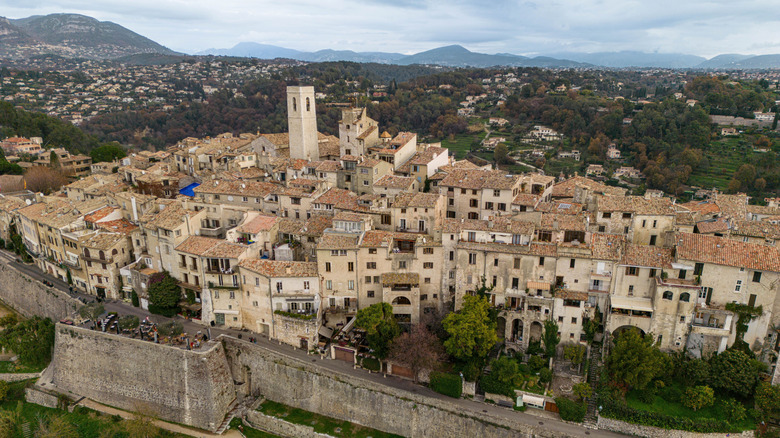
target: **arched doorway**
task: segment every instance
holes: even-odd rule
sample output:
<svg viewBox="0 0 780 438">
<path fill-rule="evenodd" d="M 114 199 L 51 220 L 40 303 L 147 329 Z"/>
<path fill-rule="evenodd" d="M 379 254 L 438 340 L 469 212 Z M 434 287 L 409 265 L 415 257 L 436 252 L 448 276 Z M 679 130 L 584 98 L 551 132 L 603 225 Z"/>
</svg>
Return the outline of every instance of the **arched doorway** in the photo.
<svg viewBox="0 0 780 438">
<path fill-rule="evenodd" d="M 543 330 L 542 324 L 538 320 L 531 323 L 529 332 L 530 340 L 533 341 L 541 341 Z"/>
<path fill-rule="evenodd" d="M 629 325 L 625 325 L 617 328 L 612 332 L 613 339 L 618 339 L 619 335 L 626 331 L 631 330 L 633 330 L 638 331 L 643 337 L 646 333 L 641 329 L 637 327 Z"/>
<path fill-rule="evenodd" d="M 501 316 L 500 315 L 497 319 L 497 326 L 496 330 L 497 334 L 500 339 L 504 339 L 506 336 L 506 318 Z"/>
<path fill-rule="evenodd" d="M 512 327 L 511 338 L 513 342 L 522 342 L 523 338 L 524 325 L 522 319 L 515 319 L 512 323 Z"/>
<path fill-rule="evenodd" d="M 394 299 L 391 304 L 394 305 L 411 305 L 411 304 L 410 300 L 406 297 L 402 296 L 399 296 Z"/>
</svg>

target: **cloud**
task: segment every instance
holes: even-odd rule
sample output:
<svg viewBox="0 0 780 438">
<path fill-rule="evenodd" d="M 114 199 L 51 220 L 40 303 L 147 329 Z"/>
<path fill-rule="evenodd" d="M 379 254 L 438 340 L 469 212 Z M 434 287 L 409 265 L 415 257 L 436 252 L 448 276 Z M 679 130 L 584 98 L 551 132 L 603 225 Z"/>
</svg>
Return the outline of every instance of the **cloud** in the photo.
<svg viewBox="0 0 780 438">
<path fill-rule="evenodd" d="M 363 51 L 416 52 L 447 44 L 463 44 L 470 49 L 494 53 L 540 54 L 567 51 L 606 51 L 633 50 L 689 53 L 709 56 L 731 52 L 780 53 L 776 29 L 780 28 L 780 16 L 768 12 L 770 6 L 757 0 L 742 0 L 737 7 L 731 0 L 558 0 L 540 1 L 496 0 L 489 2 L 477 0 L 286 0 L 282 2 L 267 0 L 98 0 L 0 0 L 3 13 L 12 18 L 57 12 L 79 13 L 115 22 L 174 49 L 194 52 L 211 47 L 231 47 L 241 41 L 252 41 L 303 50 L 333 49 Z"/>
</svg>

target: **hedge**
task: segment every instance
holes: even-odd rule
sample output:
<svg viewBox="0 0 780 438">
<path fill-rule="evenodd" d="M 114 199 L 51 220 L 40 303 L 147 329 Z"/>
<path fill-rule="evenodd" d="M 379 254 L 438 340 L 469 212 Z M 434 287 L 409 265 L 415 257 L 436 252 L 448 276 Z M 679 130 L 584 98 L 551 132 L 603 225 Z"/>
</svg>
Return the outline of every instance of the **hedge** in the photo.
<svg viewBox="0 0 780 438">
<path fill-rule="evenodd" d="M 740 432 L 739 428 L 733 426 L 725 420 L 701 418 L 694 419 L 683 417 L 672 416 L 655 412 L 639 410 L 614 400 L 610 397 L 604 397 L 602 394 L 601 401 L 602 408 L 600 415 L 606 417 L 615 419 L 635 424 L 658 427 L 661 428 L 703 433 L 719 433 Z"/>
<path fill-rule="evenodd" d="M 430 387 L 436 392 L 455 398 L 460 398 L 462 393 L 462 381 L 459 375 L 435 372 L 430 373 Z"/>
<path fill-rule="evenodd" d="M 583 403 L 578 403 L 566 398 L 559 397 L 554 399 L 558 408 L 561 419 L 566 421 L 583 422 L 587 409 L 586 405 Z"/>
<path fill-rule="evenodd" d="M 380 363 L 377 359 L 369 357 L 364 357 L 366 358 L 363 358 L 361 363 L 362 367 L 369 370 L 378 372 L 379 371 L 380 371 L 381 364 Z"/>
<path fill-rule="evenodd" d="M 512 385 L 504 383 L 500 381 L 491 373 L 480 378 L 479 385 L 482 390 L 487 393 L 498 394 L 503 395 L 514 398 L 515 397 L 515 393 Z"/>
</svg>

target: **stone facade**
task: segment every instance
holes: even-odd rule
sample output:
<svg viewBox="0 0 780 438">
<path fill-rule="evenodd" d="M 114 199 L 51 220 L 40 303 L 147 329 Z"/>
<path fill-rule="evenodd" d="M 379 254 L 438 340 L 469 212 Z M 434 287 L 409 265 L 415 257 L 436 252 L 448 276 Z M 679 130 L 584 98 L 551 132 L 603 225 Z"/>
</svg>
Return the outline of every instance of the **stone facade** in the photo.
<svg viewBox="0 0 780 438">
<path fill-rule="evenodd" d="M 219 427 L 236 398 L 234 385 L 221 343 L 214 343 L 207 351 L 191 351 L 71 326 L 56 325 L 54 356 L 52 364 L 52 382 L 56 388 L 66 394 L 77 394 L 104 404 L 131 411 L 149 409 L 162 419 L 213 431 Z"/>
</svg>

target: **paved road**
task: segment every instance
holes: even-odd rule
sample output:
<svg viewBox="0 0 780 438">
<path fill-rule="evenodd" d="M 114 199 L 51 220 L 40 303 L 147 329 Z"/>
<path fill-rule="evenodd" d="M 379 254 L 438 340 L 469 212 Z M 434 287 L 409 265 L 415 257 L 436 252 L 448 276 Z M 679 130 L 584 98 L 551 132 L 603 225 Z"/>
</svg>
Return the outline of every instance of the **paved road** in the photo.
<svg viewBox="0 0 780 438">
<path fill-rule="evenodd" d="M 411 381 L 379 373 L 371 373 L 362 369 L 356 369 L 349 363 L 340 360 L 322 359 L 318 356 L 310 355 L 305 351 L 268 339 L 257 333 L 228 329 L 211 328 L 211 335 L 214 339 L 221 334 L 225 334 L 246 339 L 251 336 L 257 338 L 257 344 L 283 355 L 305 361 L 309 361 L 328 371 L 357 377 L 424 396 L 457 404 L 465 412 L 469 412 L 478 417 L 484 413 L 510 418 L 528 425 L 543 425 L 551 430 L 557 431 L 568 436 L 579 437 L 593 436 L 606 437 L 621 437 L 625 435 L 601 430 L 590 430 L 578 425 L 562 422 L 549 413 L 532 409 L 528 412 L 518 412 L 510 409 L 466 399 L 454 399 L 435 392 L 426 387 L 415 384 Z M 134 315 L 142 319 L 148 317 L 154 322 L 159 324 L 172 319 L 157 315 L 153 315 L 147 311 L 121 301 L 107 301 L 103 303 L 107 311 L 116 312 L 120 315 Z M 6 261 L 36 279 L 41 280 L 46 279 L 52 282 L 56 288 L 68 292 L 68 284 L 40 271 L 33 265 L 26 265 L 15 262 L 15 257 L 0 249 L 0 262 Z M 179 317 L 173 318 L 183 323 L 185 333 L 205 332 L 209 329 L 202 324 Z M 92 301 L 93 296 L 82 294 L 73 294 Z"/>
</svg>

